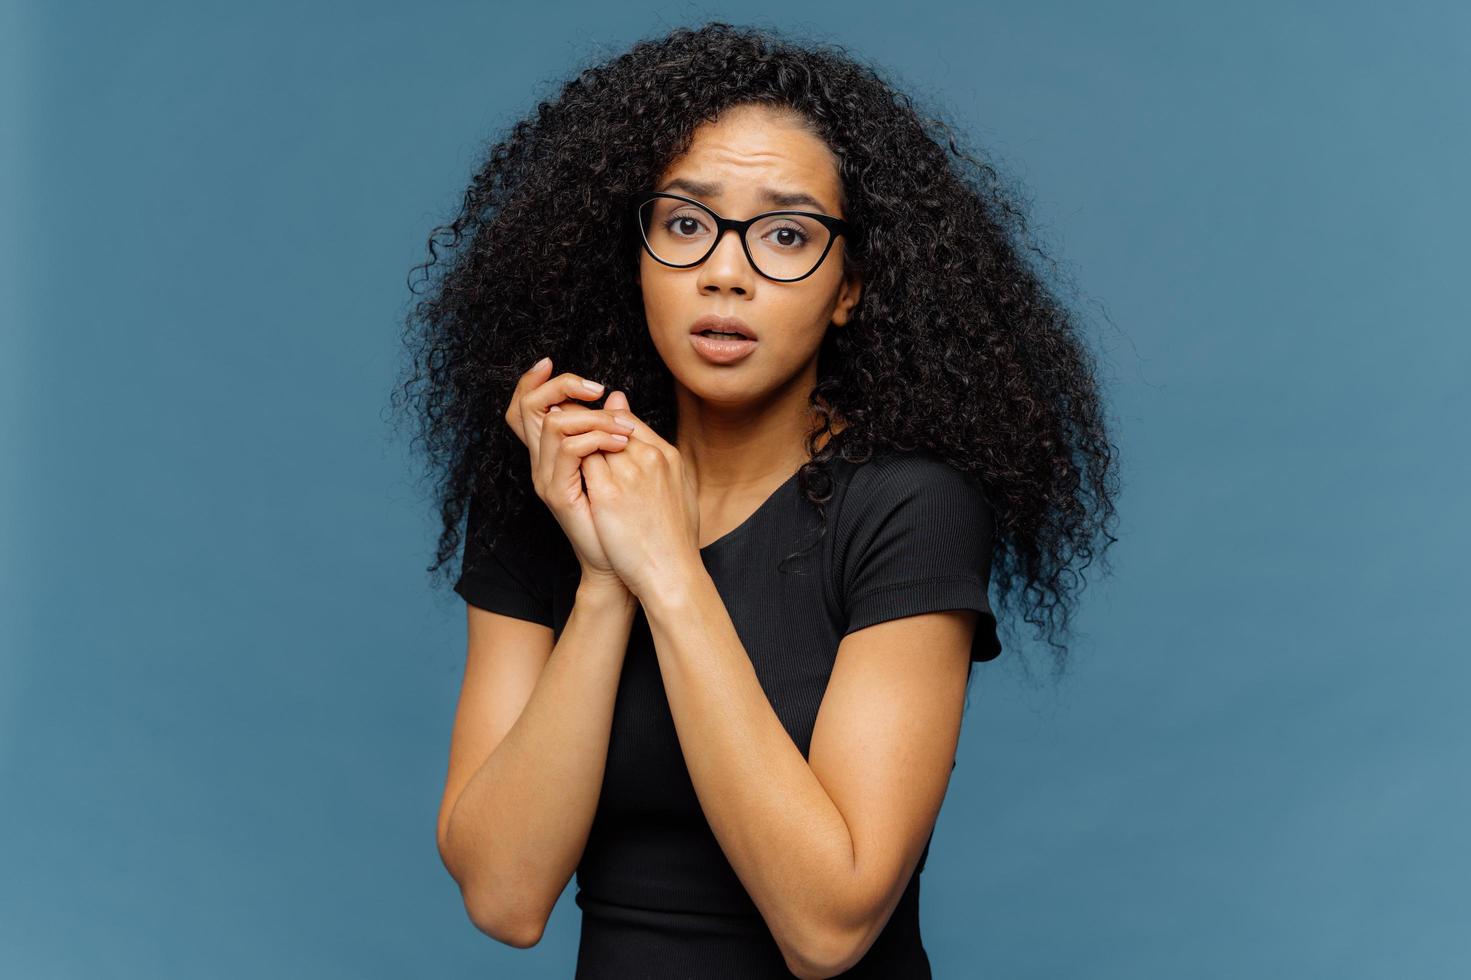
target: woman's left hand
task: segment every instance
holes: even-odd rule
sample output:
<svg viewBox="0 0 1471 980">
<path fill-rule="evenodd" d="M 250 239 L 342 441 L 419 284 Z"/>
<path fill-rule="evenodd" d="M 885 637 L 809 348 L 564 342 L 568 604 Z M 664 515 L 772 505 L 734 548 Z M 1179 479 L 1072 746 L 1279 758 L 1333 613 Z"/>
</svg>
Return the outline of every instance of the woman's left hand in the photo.
<svg viewBox="0 0 1471 980">
<path fill-rule="evenodd" d="M 691 567 L 700 565 L 698 487 L 693 475 L 688 472 L 677 449 L 629 411 L 624 393 L 615 391 L 608 399 L 621 398 L 623 406 L 605 404 L 603 409 L 636 425 L 626 446 L 616 453 L 593 452 L 584 458 L 581 465 L 594 527 L 608 560 L 627 588 L 636 596 L 645 597 L 656 586 L 687 575 Z"/>
</svg>

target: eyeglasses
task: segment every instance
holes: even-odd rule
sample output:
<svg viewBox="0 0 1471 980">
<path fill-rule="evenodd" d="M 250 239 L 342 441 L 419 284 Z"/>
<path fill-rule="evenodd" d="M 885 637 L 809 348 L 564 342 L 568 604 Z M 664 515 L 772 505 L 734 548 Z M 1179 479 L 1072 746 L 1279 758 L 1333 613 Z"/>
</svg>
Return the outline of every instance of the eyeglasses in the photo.
<svg viewBox="0 0 1471 980">
<path fill-rule="evenodd" d="M 790 210 L 765 212 L 745 220 L 726 219 L 699 201 L 666 192 L 648 192 L 637 197 L 635 204 L 643 246 L 654 259 L 673 268 L 689 268 L 701 264 L 713 253 L 725 231 L 736 230 L 749 263 L 760 275 L 778 282 L 794 282 L 810 276 L 821 265 L 838 234 L 851 237 L 849 224 L 845 220 L 821 213 Z"/>
</svg>

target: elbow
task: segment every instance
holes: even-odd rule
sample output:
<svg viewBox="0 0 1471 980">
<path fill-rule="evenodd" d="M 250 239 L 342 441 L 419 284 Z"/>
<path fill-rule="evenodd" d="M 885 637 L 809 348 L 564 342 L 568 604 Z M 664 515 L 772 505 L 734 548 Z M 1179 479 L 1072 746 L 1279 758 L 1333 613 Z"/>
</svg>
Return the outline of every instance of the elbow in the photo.
<svg viewBox="0 0 1471 980">
<path fill-rule="evenodd" d="M 521 949 L 531 948 L 539 942 L 543 934 L 543 924 L 531 924 L 523 926 L 502 927 L 493 929 L 477 926 L 481 931 L 502 943 L 511 947 Z"/>
<path fill-rule="evenodd" d="M 535 946 L 542 937 L 546 924 L 544 919 L 536 917 L 509 915 L 501 903 L 490 903 L 467 892 L 462 894 L 467 915 L 478 930 L 503 944 L 522 949 Z"/>
<path fill-rule="evenodd" d="M 784 957 L 786 966 L 790 973 L 799 980 L 823 980 L 837 975 L 836 972 L 808 961 L 799 959 L 787 953 Z"/>
<path fill-rule="evenodd" d="M 811 931 L 798 947 L 783 948 L 783 955 L 788 969 L 801 980 L 820 980 L 838 975 L 848 970 L 862 958 L 871 944 L 871 939 L 834 929 Z"/>
<path fill-rule="evenodd" d="M 539 943 L 545 928 L 545 917 L 508 913 L 506 903 L 490 896 L 484 888 L 470 887 L 449 845 L 447 823 L 441 822 L 437 837 L 439 855 L 444 866 L 459 887 L 463 904 L 470 921 L 479 931 L 504 944 L 518 948 L 529 948 Z"/>
</svg>

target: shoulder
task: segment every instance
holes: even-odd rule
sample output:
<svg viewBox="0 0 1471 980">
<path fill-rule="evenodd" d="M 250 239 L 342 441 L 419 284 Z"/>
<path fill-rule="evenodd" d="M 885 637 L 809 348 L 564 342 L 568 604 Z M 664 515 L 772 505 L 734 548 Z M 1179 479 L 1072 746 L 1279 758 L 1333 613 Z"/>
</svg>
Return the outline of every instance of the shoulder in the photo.
<svg viewBox="0 0 1471 980">
<path fill-rule="evenodd" d="M 972 660 L 989 660 L 999 652 L 987 591 L 995 541 L 992 510 L 978 479 L 932 454 L 919 452 L 878 456 L 851 469 L 837 521 L 833 555 L 834 589 L 847 618 L 847 633 L 890 619 L 946 609 L 973 609 L 983 615 L 972 646 Z"/>
<path fill-rule="evenodd" d="M 896 480 L 906 480 L 925 485 L 958 483 L 972 481 L 970 475 L 928 450 L 885 450 L 860 463 L 846 462 L 853 487 L 867 487 L 882 486 Z"/>
<path fill-rule="evenodd" d="M 553 594 L 560 579 L 565 576 L 569 555 L 575 575 L 577 565 L 565 538 L 553 533 L 536 509 L 499 522 L 493 527 L 487 523 L 483 501 L 471 498 L 462 546 L 460 575 L 453 589 L 473 605 L 550 624 Z"/>
<path fill-rule="evenodd" d="M 898 511 L 912 512 L 918 518 L 943 518 L 946 512 L 958 510 L 989 524 L 991 508 L 978 479 L 927 451 L 900 452 L 892 451 L 858 464 L 847 464 L 844 479 L 845 489 L 840 518 L 840 527 L 853 530 Z"/>
</svg>

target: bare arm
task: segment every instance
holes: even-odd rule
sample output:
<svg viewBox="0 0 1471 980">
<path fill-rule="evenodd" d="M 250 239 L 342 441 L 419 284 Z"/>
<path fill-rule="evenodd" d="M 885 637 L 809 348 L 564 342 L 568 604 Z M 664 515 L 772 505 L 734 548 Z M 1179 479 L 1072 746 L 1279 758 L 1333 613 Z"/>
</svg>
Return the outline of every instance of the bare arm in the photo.
<svg viewBox="0 0 1471 980">
<path fill-rule="evenodd" d="M 549 357 L 522 374 L 506 412 L 506 423 L 529 450 L 535 491 L 566 534 L 581 567 L 581 580 L 569 620 L 554 647 L 552 628 L 469 605 L 467 666 L 454 727 L 448 775 L 436 833 L 441 859 L 460 888 L 470 920 L 493 938 L 521 948 L 539 942 L 546 920 L 584 852 L 603 780 L 616 692 L 637 602 L 608 565 L 592 525 L 580 474 L 580 460 L 589 453 L 620 451 L 633 424 L 617 420 L 611 411 L 589 409 L 571 400 L 594 397 L 575 373 L 552 376 Z M 626 395 L 615 390 L 605 402 L 609 409 L 627 407 Z"/>
<path fill-rule="evenodd" d="M 469 653 L 464 684 L 455 722 L 449 774 L 439 820 L 439 850 L 446 868 L 459 885 L 470 918 L 480 930 L 507 944 L 527 948 L 539 941 L 549 915 L 580 860 L 594 816 L 604 774 L 614 701 L 637 602 L 625 589 L 583 583 L 561 637 L 552 649 L 550 628 L 468 606 Z"/>
<path fill-rule="evenodd" d="M 703 811 L 728 860 L 762 914 L 794 975 L 825 978 L 847 970 L 865 954 L 889 919 L 916 865 L 945 795 L 958 742 L 975 612 L 968 610 L 939 611 L 876 624 L 844 637 L 818 715 L 807 760 L 777 718 L 719 595 L 705 570 L 692 568 L 667 577 L 664 591 L 641 595 L 684 757 Z"/>
</svg>

